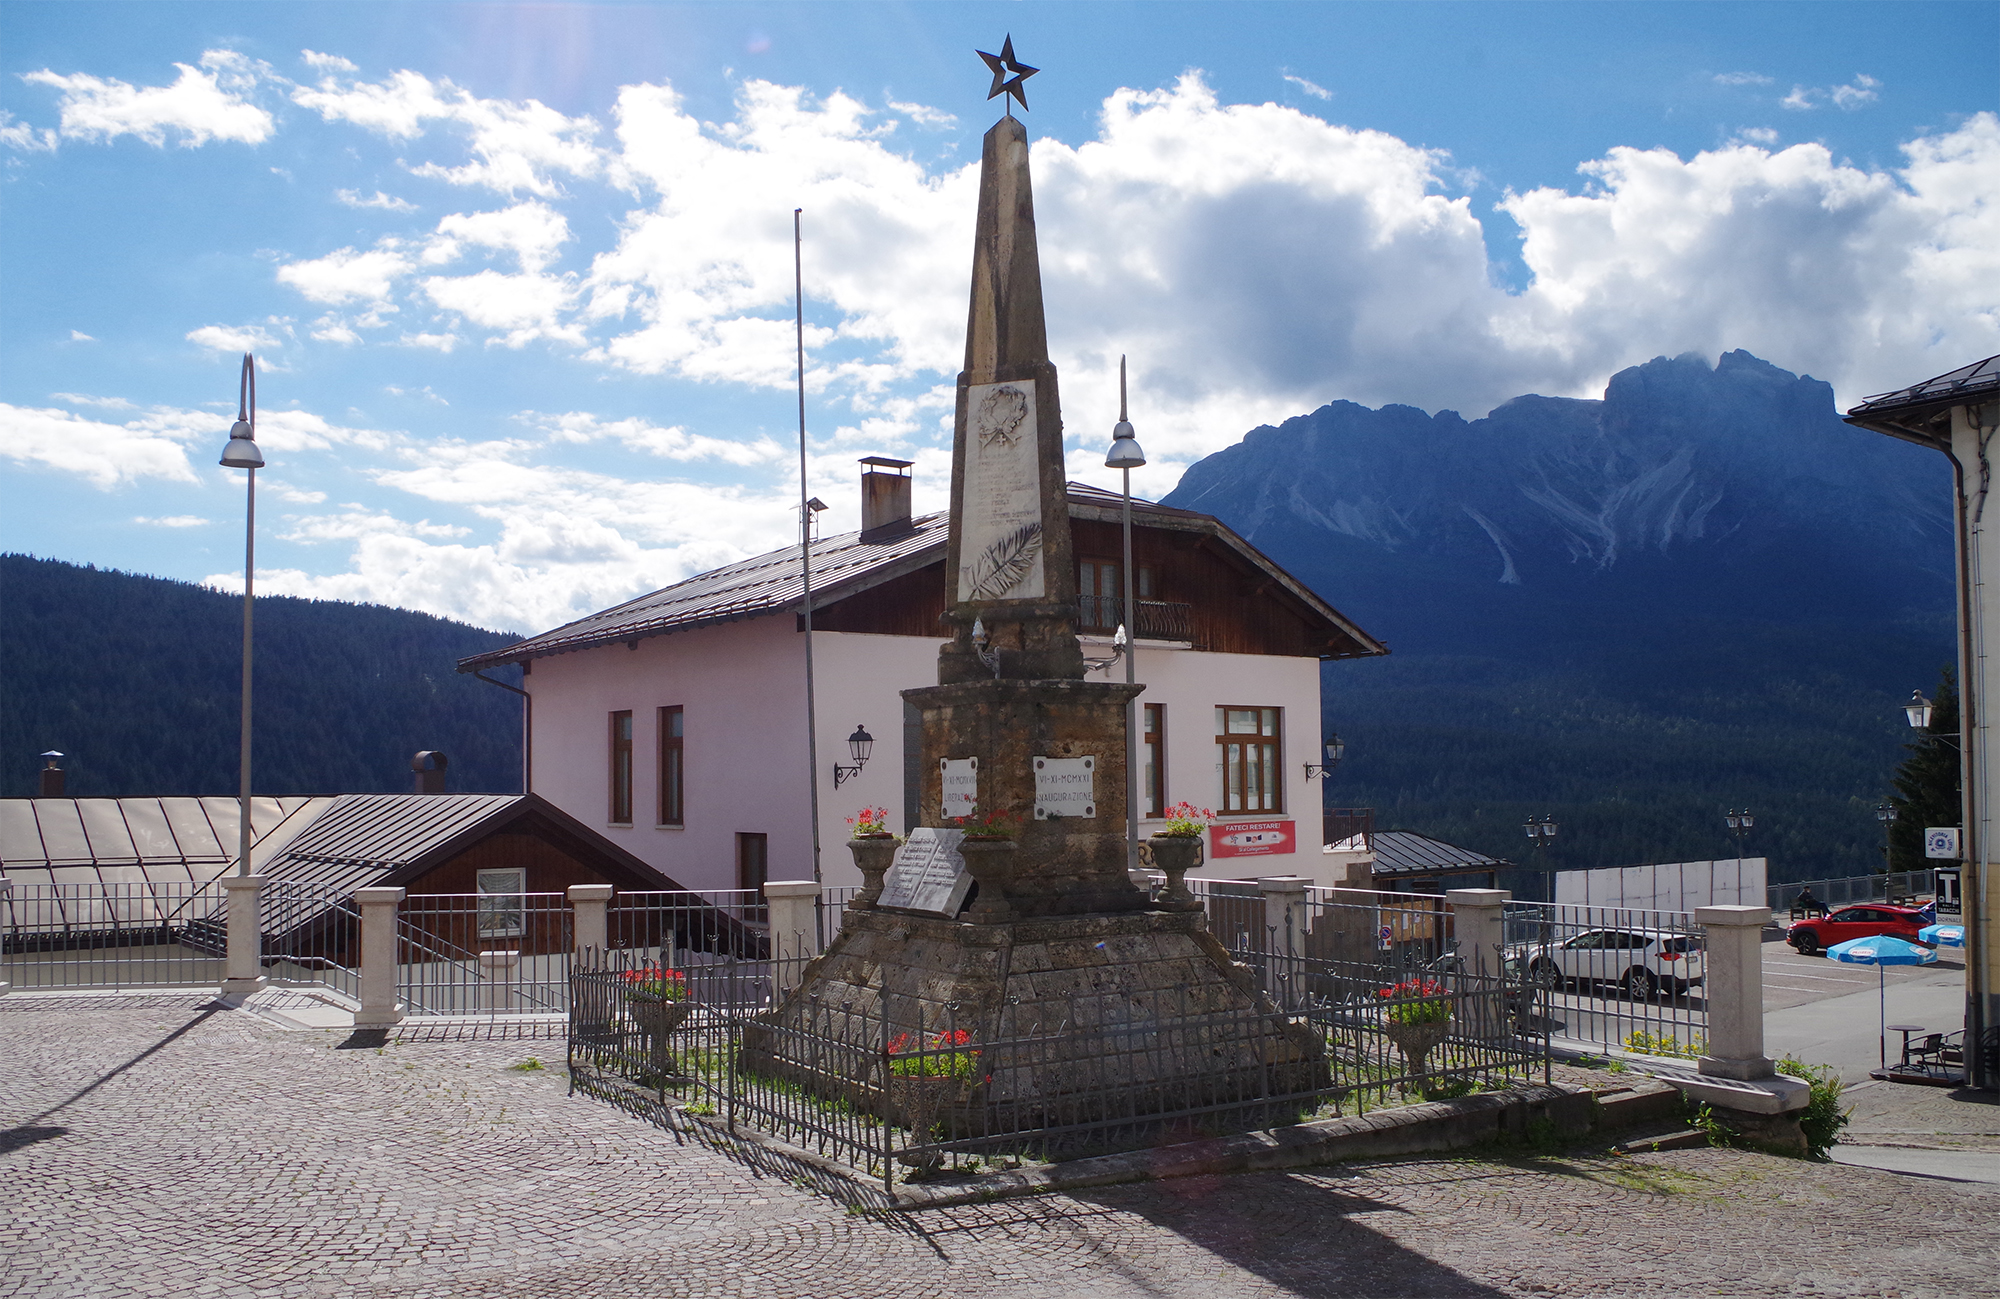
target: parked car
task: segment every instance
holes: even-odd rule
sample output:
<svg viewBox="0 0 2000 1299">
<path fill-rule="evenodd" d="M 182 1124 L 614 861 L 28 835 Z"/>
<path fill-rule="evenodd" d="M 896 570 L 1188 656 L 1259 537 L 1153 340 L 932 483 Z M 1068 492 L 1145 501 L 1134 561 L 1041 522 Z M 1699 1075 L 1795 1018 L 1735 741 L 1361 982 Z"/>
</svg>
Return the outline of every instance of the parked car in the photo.
<svg viewBox="0 0 2000 1299">
<path fill-rule="evenodd" d="M 1603 929 L 1588 930 L 1560 942 L 1526 944 L 1524 952 L 1530 978 L 1553 991 L 1573 982 L 1584 990 L 1596 985 L 1615 985 L 1635 1000 L 1650 999 L 1663 989 L 1677 995 L 1703 983 L 1705 968 L 1701 937 L 1657 929 Z"/>
<path fill-rule="evenodd" d="M 1800 920 L 1787 929 L 1787 942 L 1802 955 L 1814 955 L 1835 944 L 1853 939 L 1887 934 L 1915 942 L 1923 925 L 1931 923 L 1928 912 L 1919 908 L 1878 903 L 1868 903 L 1841 908 L 1824 917 Z"/>
</svg>

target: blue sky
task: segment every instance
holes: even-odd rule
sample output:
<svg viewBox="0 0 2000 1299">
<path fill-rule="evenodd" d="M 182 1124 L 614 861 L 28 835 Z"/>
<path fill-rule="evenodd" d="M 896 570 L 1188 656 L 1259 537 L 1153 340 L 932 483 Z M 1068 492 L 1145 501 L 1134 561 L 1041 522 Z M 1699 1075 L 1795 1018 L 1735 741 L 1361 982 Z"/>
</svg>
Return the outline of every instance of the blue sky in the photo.
<svg viewBox="0 0 2000 1299">
<path fill-rule="evenodd" d="M 1657 355 L 1742 348 L 1833 383 L 1843 403 L 2000 351 L 2000 126 L 1994 76 L 2000 4 L 181 5 L 15 3 L 0 7 L 1 548 L 230 586 L 241 567 L 241 475 L 215 466 L 246 344 L 262 362 L 259 590 L 384 602 L 530 632 L 791 538 L 797 468 L 790 346 L 792 207 L 805 208 L 812 488 L 854 527 L 856 457 L 879 452 L 917 460 L 919 508 L 938 506 L 948 483 L 949 395 L 962 340 L 978 138 L 998 112 L 976 54 L 1011 33 L 1027 63 L 1049 321 L 1077 477 L 1099 477 L 1121 350 L 1133 357 L 1133 416 L 1153 460 L 1136 485 L 1151 496 L 1250 428 L 1339 399 L 1481 412 L 1522 391 L 1593 396 L 1611 372 Z"/>
</svg>

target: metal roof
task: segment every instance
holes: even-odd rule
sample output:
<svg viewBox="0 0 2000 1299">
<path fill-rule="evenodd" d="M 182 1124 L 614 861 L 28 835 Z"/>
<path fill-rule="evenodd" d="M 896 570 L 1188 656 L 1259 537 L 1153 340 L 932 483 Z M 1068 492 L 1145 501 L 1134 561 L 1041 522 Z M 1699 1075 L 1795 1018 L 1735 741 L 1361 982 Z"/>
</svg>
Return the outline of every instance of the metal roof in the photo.
<svg viewBox="0 0 2000 1299">
<path fill-rule="evenodd" d="M 634 643 L 639 639 L 723 622 L 802 609 L 804 591 L 799 547 L 792 546 L 719 568 L 500 649 L 461 659 L 461 673 L 614 643 Z M 819 539 L 812 546 L 815 607 L 844 598 L 937 562 L 944 555 L 949 515 L 940 512 L 913 518 L 910 530 L 885 540 L 863 541 L 860 531 Z M 1132 511 L 1149 526 L 1208 533 L 1220 538 L 1354 643 L 1353 656 L 1384 654 L 1388 649 L 1212 516 L 1133 498 Z M 1119 493 L 1071 482 L 1066 489 L 1072 517 L 1117 522 L 1123 499 Z"/>
<path fill-rule="evenodd" d="M 134 882 L 139 881 L 205 882 L 226 872 L 235 862 L 240 821 L 238 800 L 224 797 L 153 797 L 114 799 L 0 799 L 0 873 L 24 883 Z M 252 799 L 252 870 L 261 870 L 272 854 L 285 846 L 333 801 L 329 798 L 267 797 Z"/>
<path fill-rule="evenodd" d="M 377 883 L 396 883 L 434 867 L 466 845 L 529 814 L 539 814 L 657 888 L 677 889 L 681 886 L 535 795 L 420 794 L 348 794 L 332 796 L 253 799 L 252 872 L 269 877 L 341 890 Z M 23 884 L 206 882 L 228 872 L 234 864 L 238 822 L 235 798 L 0 799 L 0 874 Z"/>
<path fill-rule="evenodd" d="M 1846 414 L 1847 422 L 1909 440 L 1943 448 L 1949 442 L 1948 412 L 1954 407 L 1977 402 L 2000 394 L 2000 354 L 1899 390 L 1869 397 Z"/>
<path fill-rule="evenodd" d="M 1512 867 L 1514 863 L 1450 844 L 1415 832 L 1403 831 L 1376 831 L 1371 838 L 1376 861 L 1371 871 L 1375 876 L 1425 874 L 1471 870 L 1489 870 Z"/>
</svg>

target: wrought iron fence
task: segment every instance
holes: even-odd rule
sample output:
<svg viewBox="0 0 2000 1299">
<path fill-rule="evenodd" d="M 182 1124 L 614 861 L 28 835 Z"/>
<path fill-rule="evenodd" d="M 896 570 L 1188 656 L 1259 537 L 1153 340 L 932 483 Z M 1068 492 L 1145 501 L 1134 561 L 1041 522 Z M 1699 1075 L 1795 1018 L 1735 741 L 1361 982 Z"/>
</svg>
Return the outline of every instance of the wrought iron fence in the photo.
<svg viewBox="0 0 2000 1299">
<path fill-rule="evenodd" d="M 170 881 L 100 882 L 30 885 L 16 881 L 0 891 L 0 976 L 17 990 L 218 985 L 224 977 L 227 899 L 219 882 Z"/>
<path fill-rule="evenodd" d="M 568 1053 L 572 1086 L 607 1094 L 642 1087 L 690 1118 L 757 1129 L 885 1182 L 951 1165 L 1055 1159 L 1237 1131 L 1477 1089 L 1548 1073 L 1537 988 L 1522 979 L 1449 968 L 1422 980 L 1383 984 L 1377 962 L 1348 965 L 1292 953 L 1264 953 L 1261 973 L 1272 993 L 1249 1006 L 1217 1010 L 1212 989 L 1173 985 L 1137 992 L 1080 992 L 1058 1004 L 965 1006 L 872 987 L 803 994 L 777 1008 L 783 990 L 797 984 L 804 961 L 720 959 L 671 970 L 614 951 L 602 962 L 581 959 L 573 972 Z"/>
<path fill-rule="evenodd" d="M 1524 968 L 1528 979 L 1546 992 L 1552 1037 L 1619 1047 L 1656 1055 L 1698 1055 L 1705 1049 L 1708 1025 L 1705 932 L 1689 913 L 1511 901 L 1505 908 L 1506 959 Z"/>
<path fill-rule="evenodd" d="M 407 895 L 397 911 L 398 989 L 410 1015 L 561 1012 L 567 1008 L 572 941 L 571 914 L 565 894 L 483 894 Z"/>
<path fill-rule="evenodd" d="M 359 1003 L 360 916 L 350 889 L 314 883 L 274 880 L 265 882 L 259 892 L 263 969 L 272 983 L 290 987 L 325 987 Z"/>
<path fill-rule="evenodd" d="M 649 891 L 619 892 L 607 910 L 608 943 L 612 949 L 629 953 L 631 957 L 676 965 L 686 963 L 686 952 L 753 958 L 768 954 L 768 907 L 759 890 Z"/>
</svg>

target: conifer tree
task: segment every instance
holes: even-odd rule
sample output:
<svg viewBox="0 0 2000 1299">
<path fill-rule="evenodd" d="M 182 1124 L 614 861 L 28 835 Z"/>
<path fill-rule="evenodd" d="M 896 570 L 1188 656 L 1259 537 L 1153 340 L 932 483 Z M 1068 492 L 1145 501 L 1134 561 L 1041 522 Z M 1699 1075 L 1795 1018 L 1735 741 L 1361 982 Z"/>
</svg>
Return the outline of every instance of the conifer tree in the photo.
<svg viewBox="0 0 2000 1299">
<path fill-rule="evenodd" d="M 1892 782 L 1896 792 L 1887 800 L 1898 814 L 1889 832 L 1889 870 L 1898 872 L 1927 869 L 1932 863 L 1926 859 L 1923 840 L 1926 827 L 1960 826 L 1962 813 L 1960 776 L 1959 711 L 1955 672 L 1949 664 L 1943 668 L 1934 698 L 1931 724 L 1916 740 L 1904 746 L 1911 754 L 1898 768 Z"/>
</svg>

